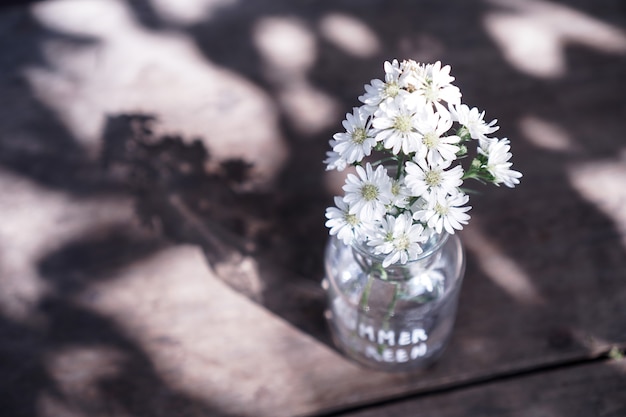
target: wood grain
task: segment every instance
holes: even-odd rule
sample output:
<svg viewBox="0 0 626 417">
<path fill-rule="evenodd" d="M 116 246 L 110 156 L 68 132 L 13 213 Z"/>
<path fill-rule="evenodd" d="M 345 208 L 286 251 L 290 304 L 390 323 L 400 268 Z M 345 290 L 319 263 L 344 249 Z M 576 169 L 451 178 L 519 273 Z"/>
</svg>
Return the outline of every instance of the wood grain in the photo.
<svg viewBox="0 0 626 417">
<path fill-rule="evenodd" d="M 623 394 L 626 387 L 626 363 L 622 360 L 596 362 L 533 374 L 451 391 L 405 400 L 352 412 L 333 414 L 338 417 L 396 417 L 412 415 L 440 417 L 474 416 L 479 417 L 504 417 L 569 416 L 573 417 L 593 416 L 616 417 L 626 414 L 626 398 Z"/>
</svg>

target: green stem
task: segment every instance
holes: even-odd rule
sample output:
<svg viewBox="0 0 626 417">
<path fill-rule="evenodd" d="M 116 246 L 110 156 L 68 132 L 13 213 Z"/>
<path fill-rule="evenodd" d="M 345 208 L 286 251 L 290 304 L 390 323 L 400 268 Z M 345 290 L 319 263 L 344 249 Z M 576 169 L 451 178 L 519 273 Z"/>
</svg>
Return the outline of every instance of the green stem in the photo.
<svg viewBox="0 0 626 417">
<path fill-rule="evenodd" d="M 389 322 L 391 318 L 395 314 L 395 310 L 396 306 L 400 293 L 400 287 L 398 283 L 394 283 L 395 288 L 394 290 L 394 294 L 384 318 L 383 324 L 383 328 L 387 330 L 389 326 Z"/>
<path fill-rule="evenodd" d="M 487 171 L 483 169 L 477 169 L 471 168 L 462 176 L 462 180 L 470 179 L 474 179 L 483 184 L 493 182 L 494 180 L 493 176 Z"/>
<path fill-rule="evenodd" d="M 379 160 L 377 160 L 371 163 L 372 166 L 375 167 L 385 162 L 396 160 L 398 159 L 395 157 L 386 157 L 388 158 L 383 158 Z"/>
<path fill-rule="evenodd" d="M 480 178 L 477 172 L 470 169 L 462 176 L 462 180 L 471 179 L 478 179 Z"/>
<path fill-rule="evenodd" d="M 406 156 L 403 154 L 402 153 L 400 158 L 398 158 L 398 165 L 395 179 L 398 180 L 404 173 L 404 164 Z"/>
<path fill-rule="evenodd" d="M 362 294 L 361 296 L 360 303 L 359 301 L 360 310 L 366 311 L 370 308 L 368 306 L 370 293 L 373 281 L 373 278 L 371 273 L 368 274 L 368 279 Z"/>
</svg>

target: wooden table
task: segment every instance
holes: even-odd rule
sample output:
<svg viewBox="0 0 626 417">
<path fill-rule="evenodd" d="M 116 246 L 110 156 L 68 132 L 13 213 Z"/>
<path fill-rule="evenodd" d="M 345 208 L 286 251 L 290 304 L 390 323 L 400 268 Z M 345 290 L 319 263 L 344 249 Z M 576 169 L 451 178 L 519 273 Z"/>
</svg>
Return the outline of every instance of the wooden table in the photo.
<svg viewBox="0 0 626 417">
<path fill-rule="evenodd" d="M 0 9 L 0 301 L 0 416 L 439 416 L 626 416 L 626 189 L 626 10 L 620 2 L 470 1 L 216 1 L 55 0 Z M 322 262 L 325 240 L 324 211 L 341 187 L 342 176 L 323 171 L 327 143 L 369 79 L 382 77 L 382 61 L 395 57 L 449 63 L 468 104 L 487 110 L 487 119 L 499 118 L 500 136 L 512 139 L 515 167 L 524 173 L 523 183 L 515 190 L 491 187 L 472 197 L 472 223 L 461 233 L 469 258 L 454 335 L 444 357 L 433 368 L 416 374 L 388 374 L 362 369 L 340 355 L 332 345 L 323 317 Z"/>
</svg>

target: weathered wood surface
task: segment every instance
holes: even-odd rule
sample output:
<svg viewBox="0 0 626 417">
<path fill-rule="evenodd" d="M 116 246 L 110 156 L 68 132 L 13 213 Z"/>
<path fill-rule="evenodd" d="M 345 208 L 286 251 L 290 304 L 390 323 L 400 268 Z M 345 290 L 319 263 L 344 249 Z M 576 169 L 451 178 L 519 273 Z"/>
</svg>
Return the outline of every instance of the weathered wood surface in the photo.
<svg viewBox="0 0 626 417">
<path fill-rule="evenodd" d="M 550 416 L 586 417 L 590 416 L 619 417 L 626 415 L 626 404 L 623 399 L 626 388 L 626 360 L 597 362 L 508 379 L 500 380 L 469 388 L 432 394 L 421 397 L 372 407 L 358 411 L 334 415 L 338 417 L 400 417 L 417 415 L 425 417 L 527 417 Z"/>
<path fill-rule="evenodd" d="M 13 416 L 278 416 L 311 415 L 564 363 L 599 357 L 614 346 L 626 346 L 626 122 L 626 53 L 625 14 L 620 2 L 445 2 L 316 2 L 260 1 L 228 4 L 215 1 L 159 2 L 65 0 L 0 11 L 0 96 L 4 105 L 0 118 L 0 397 L 0 408 Z M 390 375 L 361 369 L 339 355 L 332 347 L 323 321 L 322 252 L 326 236 L 323 213 L 342 180 L 322 167 L 327 142 L 369 78 L 380 77 L 382 59 L 393 57 L 449 62 L 468 103 L 484 108 L 513 142 L 514 162 L 525 176 L 518 190 L 492 189 L 473 197 L 472 224 L 462 233 L 469 259 L 454 337 L 443 359 L 428 371 L 412 375 Z M 608 399 L 621 408 L 626 401 L 608 386 Z M 598 379 L 598 388 L 613 379 Z"/>
</svg>

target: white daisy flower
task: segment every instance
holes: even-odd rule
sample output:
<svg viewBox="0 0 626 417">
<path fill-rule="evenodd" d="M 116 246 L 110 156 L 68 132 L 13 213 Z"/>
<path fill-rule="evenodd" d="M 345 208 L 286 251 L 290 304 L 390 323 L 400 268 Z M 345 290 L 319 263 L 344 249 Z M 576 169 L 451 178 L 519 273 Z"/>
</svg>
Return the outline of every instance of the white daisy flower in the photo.
<svg viewBox="0 0 626 417">
<path fill-rule="evenodd" d="M 379 131 L 376 135 L 376 141 L 382 141 L 385 149 L 391 149 L 392 153 L 397 155 L 400 151 L 407 154 L 417 151 L 421 140 L 422 136 L 416 129 L 418 118 L 416 114 L 417 107 L 415 102 L 396 98 L 396 99 L 383 102 L 375 113 L 372 126 Z"/>
<path fill-rule="evenodd" d="M 364 107 L 358 108 L 355 107 L 352 114 L 348 113 L 342 124 L 346 132 L 337 133 L 332 137 L 336 140 L 332 150 L 340 154 L 342 158 L 346 160 L 348 164 L 361 161 L 365 156 L 369 156 L 376 143 L 371 126 L 370 115 Z"/>
<path fill-rule="evenodd" d="M 372 221 L 377 218 L 381 218 L 385 215 L 386 209 L 386 205 L 390 203 L 392 198 L 391 187 L 391 179 L 387 174 L 386 169 L 381 165 L 374 171 L 370 163 L 366 163 L 365 169 L 360 166 L 356 167 L 357 176 L 353 174 L 348 174 L 343 190 L 345 191 L 344 201 L 350 206 L 350 213 L 358 216 L 361 221 L 368 222 Z"/>
<path fill-rule="evenodd" d="M 373 79 L 370 83 L 364 86 L 365 94 L 357 98 L 370 109 L 372 109 L 377 106 L 382 102 L 390 98 L 394 98 L 399 95 L 408 93 L 406 91 L 402 90 L 399 84 L 399 79 L 401 72 L 400 65 L 396 59 L 391 62 L 386 61 L 384 64 L 385 76 L 385 80 L 384 82 L 378 79 Z"/>
<path fill-rule="evenodd" d="M 391 203 L 388 206 L 387 211 L 390 212 L 392 208 L 396 208 L 400 209 L 405 208 L 409 205 L 411 196 L 409 190 L 406 186 L 404 177 L 396 179 L 392 179 L 391 193 L 392 197 Z"/>
<path fill-rule="evenodd" d="M 410 92 L 414 92 L 417 88 L 417 86 L 420 86 L 425 78 L 425 65 L 409 59 L 410 60 L 403 60 L 400 66 L 401 72 L 399 79 L 399 83 L 402 88 L 406 89 Z"/>
<path fill-rule="evenodd" d="M 451 66 L 447 65 L 442 68 L 440 60 L 434 64 L 420 65 L 416 67 L 412 65 L 412 73 L 410 77 L 412 83 L 415 83 L 416 93 L 424 97 L 427 103 L 432 103 L 441 114 L 448 114 L 448 109 L 441 103 L 445 101 L 448 105 L 455 104 L 460 104 L 461 97 L 461 93 L 458 87 L 451 85 L 455 78 L 450 75 Z"/>
<path fill-rule="evenodd" d="M 458 165 L 451 169 L 446 169 L 450 166 L 450 162 L 444 161 L 434 165 L 430 165 L 423 159 L 414 158 L 415 160 L 407 162 L 405 168 L 406 174 L 405 181 L 406 185 L 414 196 L 420 196 L 432 194 L 455 194 L 463 182 L 462 177 L 464 173 L 462 166 Z"/>
<path fill-rule="evenodd" d="M 493 175 L 494 179 L 493 183 L 496 185 L 503 183 L 508 187 L 512 188 L 519 183 L 522 176 L 520 172 L 510 169 L 512 163 L 508 161 L 512 155 L 509 151 L 510 149 L 510 143 L 508 139 L 505 138 L 500 140 L 485 141 L 483 145 L 485 145 L 478 148 L 479 152 L 487 157 L 486 169 Z"/>
<path fill-rule="evenodd" d="M 388 82 L 394 81 L 398 81 L 402 71 L 401 66 L 397 59 L 395 59 L 390 62 L 386 60 L 383 65 L 385 73 L 385 81 Z"/>
<path fill-rule="evenodd" d="M 417 156 L 420 160 L 426 158 L 430 164 L 437 164 L 443 160 L 450 161 L 457 159 L 456 155 L 460 148 L 456 144 L 461 140 L 457 135 L 444 136 L 452 126 L 452 120 L 428 108 L 424 111 L 419 113 L 416 123 L 416 128 L 422 136 L 420 144 L 417 151 Z"/>
<path fill-rule="evenodd" d="M 332 151 L 326 151 L 326 159 L 323 161 L 326 165 L 326 171 L 332 170 L 343 171 L 347 166 L 347 162 L 338 152 Z M 329 143 L 331 148 L 336 144 L 336 140 L 330 140 Z"/>
<path fill-rule="evenodd" d="M 379 227 L 368 242 L 368 245 L 373 247 L 376 254 L 381 254 L 386 255 L 381 266 L 385 267 L 398 262 L 402 264 L 415 259 L 422 251 L 421 243 L 425 242 L 427 237 L 424 233 L 424 228 L 420 223 L 414 224 L 410 213 L 406 212 L 396 217 L 388 215 L 381 221 Z"/>
<path fill-rule="evenodd" d="M 470 217 L 466 212 L 470 210 L 471 206 L 464 206 L 469 200 L 469 196 L 461 192 L 451 195 L 446 195 L 442 194 L 436 195 L 432 195 L 428 201 L 428 205 L 422 209 L 415 212 L 413 218 L 426 224 L 430 228 L 434 229 L 437 233 L 441 233 L 445 229 L 449 234 L 454 234 L 455 230 L 461 230 L 464 224 L 468 223 Z"/>
<path fill-rule="evenodd" d="M 325 216 L 328 219 L 325 224 L 330 230 L 330 235 L 335 235 L 347 245 L 354 241 L 360 240 L 364 229 L 366 226 L 356 215 L 349 212 L 349 205 L 345 203 L 341 197 L 335 196 L 334 200 L 336 207 L 327 207 Z"/>
<path fill-rule="evenodd" d="M 460 105 L 450 106 L 450 112 L 452 119 L 466 128 L 472 138 L 480 141 L 480 145 L 482 146 L 484 142 L 490 140 L 486 135 L 492 134 L 500 128 L 496 125 L 497 119 L 493 120 L 487 124 L 484 120 L 485 111 L 480 112 L 478 108 L 474 107 L 470 109 L 467 105 L 462 104 Z"/>
</svg>

